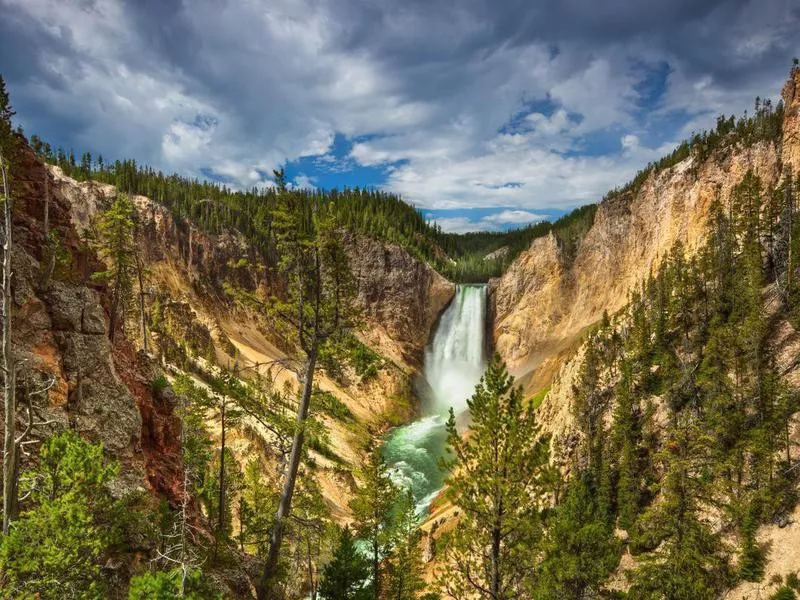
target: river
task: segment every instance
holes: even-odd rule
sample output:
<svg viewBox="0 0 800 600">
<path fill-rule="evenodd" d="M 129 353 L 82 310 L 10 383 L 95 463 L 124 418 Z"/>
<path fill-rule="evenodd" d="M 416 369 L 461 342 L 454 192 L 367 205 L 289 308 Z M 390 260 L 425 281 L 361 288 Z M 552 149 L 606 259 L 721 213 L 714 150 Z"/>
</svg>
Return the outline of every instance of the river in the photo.
<svg viewBox="0 0 800 600">
<path fill-rule="evenodd" d="M 421 403 L 420 417 L 407 425 L 395 428 L 387 434 L 382 447 L 383 456 L 389 466 L 392 479 L 398 485 L 412 491 L 420 516 L 426 514 L 431 502 L 443 487 L 444 477 L 438 466 L 438 461 L 446 452 L 446 424 L 449 408 L 453 407 L 457 416 L 467 409 L 466 403 L 484 371 L 486 359 L 486 285 L 458 285 L 453 299 L 439 320 L 433 336 L 425 352 L 423 374 L 424 381 L 418 386 Z"/>
</svg>

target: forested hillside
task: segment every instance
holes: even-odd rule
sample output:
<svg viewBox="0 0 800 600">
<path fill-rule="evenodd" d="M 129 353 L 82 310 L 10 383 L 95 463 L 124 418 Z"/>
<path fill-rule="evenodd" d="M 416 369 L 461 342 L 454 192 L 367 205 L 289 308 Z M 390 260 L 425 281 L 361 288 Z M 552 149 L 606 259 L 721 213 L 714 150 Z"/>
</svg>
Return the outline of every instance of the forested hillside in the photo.
<svg viewBox="0 0 800 600">
<path fill-rule="evenodd" d="M 631 297 L 629 305 L 612 319 L 605 319 L 587 343 L 572 410 L 581 440 L 559 448 L 574 472 L 566 494 L 575 486 L 589 486 L 595 519 L 628 532 L 627 543 L 637 567 L 629 572 L 631 585 L 628 597 L 713 598 L 740 579 L 756 581 L 762 578 L 766 551 L 754 542 L 759 525 L 788 517 L 797 502 L 799 448 L 793 431 L 800 406 L 796 360 L 787 362 L 786 349 L 781 347 L 781 329 L 800 325 L 800 293 L 796 279 L 799 227 L 794 221 L 796 194 L 790 174 L 777 189 L 765 189 L 759 179 L 749 172 L 735 191 L 731 208 L 715 207 L 707 244 L 691 257 L 677 244 L 653 276 Z"/>
<path fill-rule="evenodd" d="M 317 593 L 324 568 L 343 533 L 341 523 L 369 523 L 371 498 L 358 501 L 357 492 L 371 476 L 364 466 L 382 431 L 414 414 L 407 354 L 385 357 L 358 337 L 376 330 L 384 345 L 420 353 L 436 315 L 452 294 L 452 286 L 398 246 L 376 243 L 346 232 L 332 204 L 310 204 L 278 183 L 267 231 L 248 237 L 236 231 L 209 230 L 149 199 L 100 182 L 78 182 L 41 162 L 11 125 L 11 102 L 0 84 L 0 164 L 3 174 L 5 264 L 15 277 L 6 276 L 3 367 L 17 375 L 4 377 L 5 430 L 14 454 L 5 453 L 4 534 L 0 540 L 0 589 L 3 597 L 163 598 L 296 597 Z M 406 539 L 406 556 L 398 578 L 403 586 L 408 565 L 418 565 L 415 527 L 407 512 L 390 538 L 381 534 L 382 556 Z M 403 314 L 385 314 L 395 299 L 382 296 L 401 281 Z M 355 286 L 359 260 L 369 269 L 371 280 Z M 345 239 L 363 254 L 348 259 Z M 371 477 L 382 486 L 386 469 Z M 405 497 L 392 487 L 392 502 Z"/>
<path fill-rule="evenodd" d="M 544 222 L 505 232 L 480 232 L 464 234 L 446 234 L 438 226 L 427 221 L 421 212 L 394 194 L 372 189 L 346 188 L 341 190 L 291 189 L 310 213 L 322 205 L 332 206 L 338 223 L 350 231 L 364 234 L 383 240 L 400 244 L 415 256 L 428 262 L 444 276 L 455 282 L 484 282 L 500 273 L 535 239 L 553 230 L 563 235 L 566 244 L 573 244 L 590 225 L 594 214 L 594 205 L 582 207 L 552 223 Z M 43 160 L 60 167 L 64 173 L 80 181 L 90 180 L 110 184 L 128 193 L 146 196 L 169 208 L 175 220 L 192 222 L 211 235 L 233 230 L 241 232 L 252 245 L 275 259 L 274 241 L 271 236 L 273 214 L 277 205 L 278 187 L 237 191 L 213 182 L 192 180 L 174 174 L 170 175 L 137 164 L 135 160 L 118 160 L 112 163 L 85 151 L 77 161 L 74 152 L 53 148 L 33 134 L 30 145 Z M 497 257 L 486 257 L 501 248 L 505 250 Z"/>
<path fill-rule="evenodd" d="M 782 102 L 759 102 L 755 111 L 738 118 L 720 117 L 714 130 L 697 135 L 680 146 L 670 155 L 642 170 L 631 183 L 609 193 L 598 206 L 591 224 L 578 239 L 580 243 L 567 247 L 555 236 L 538 238 L 491 285 L 495 322 L 494 336 L 495 346 L 514 372 L 534 387 L 544 388 L 585 329 L 600 320 L 604 309 L 614 313 L 623 306 L 630 290 L 657 269 L 658 262 L 677 240 L 685 245 L 687 252 L 694 253 L 704 240 L 713 202 L 718 201 L 727 207 L 735 187 L 750 169 L 760 177 L 765 186 L 774 187 L 782 175 L 782 160 L 788 164 L 794 148 L 791 121 L 795 107 L 787 112 Z"/>
<path fill-rule="evenodd" d="M 795 598 L 800 561 L 795 552 L 800 453 L 800 291 L 798 284 L 800 228 L 797 218 L 797 127 L 799 70 L 795 66 L 782 93 L 787 105 L 757 102 L 754 115 L 741 119 L 719 118 L 716 130 L 702 134 L 601 202 L 593 229 L 584 237 L 576 258 L 564 257 L 552 240 L 536 245 L 504 276 L 502 294 L 516 294 L 520 316 L 540 315 L 540 327 L 519 328 L 516 340 L 540 342 L 541 329 L 553 326 L 555 335 L 569 336 L 562 326 L 580 329 L 579 342 L 559 358 L 567 363 L 532 391 L 540 429 L 550 437 L 550 464 L 565 476 L 537 486 L 555 494 L 554 511 L 546 505 L 540 532 L 545 542 L 523 544 L 538 553 L 537 565 L 516 569 L 513 559 L 506 564 L 517 593 L 537 598 L 587 597 L 664 598 Z M 636 269 L 644 270 L 643 280 L 620 279 Z M 567 303 L 564 316 L 552 317 L 559 304 Z M 529 510 L 542 510 L 542 504 L 531 503 Z M 519 344 L 503 347 L 510 354 Z M 513 489 L 516 480 L 502 482 Z"/>
</svg>

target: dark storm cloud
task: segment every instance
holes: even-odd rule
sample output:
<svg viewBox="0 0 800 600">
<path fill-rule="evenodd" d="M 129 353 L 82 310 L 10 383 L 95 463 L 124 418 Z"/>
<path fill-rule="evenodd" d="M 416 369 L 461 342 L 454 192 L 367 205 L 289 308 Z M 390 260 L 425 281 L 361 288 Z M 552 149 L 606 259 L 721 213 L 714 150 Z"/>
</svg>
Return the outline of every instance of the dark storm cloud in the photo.
<svg viewBox="0 0 800 600">
<path fill-rule="evenodd" d="M 18 7 L 10 6 L 3 6 L 2 19 L 0 19 L 0 63 L 5 78 L 11 81 L 38 80 L 51 87 L 64 88 L 68 86 L 68 82 L 59 74 L 45 69 L 41 63 L 42 57 L 49 55 L 55 56 L 71 54 L 71 45 L 68 30 L 60 29 L 50 32 L 34 17 Z"/>
<path fill-rule="evenodd" d="M 0 0 L 0 70 L 8 81 L 23 124 L 65 145 L 91 148 L 112 156 L 131 155 L 160 167 L 200 176 L 209 173 L 246 185 L 261 182 L 274 165 L 306 155 L 324 155 L 338 132 L 355 141 L 350 159 L 361 165 L 388 165 L 386 186 L 428 206 L 477 206 L 561 207 L 593 199 L 666 149 L 647 146 L 641 139 L 672 141 L 710 122 L 718 111 L 739 112 L 750 105 L 755 95 L 776 95 L 792 55 L 800 53 L 800 9 L 790 0 L 604 0 L 485 1 L 481 0 L 274 0 L 259 2 L 120 0 L 69 2 L 53 0 Z M 514 117 L 515 128 L 503 128 Z"/>
</svg>

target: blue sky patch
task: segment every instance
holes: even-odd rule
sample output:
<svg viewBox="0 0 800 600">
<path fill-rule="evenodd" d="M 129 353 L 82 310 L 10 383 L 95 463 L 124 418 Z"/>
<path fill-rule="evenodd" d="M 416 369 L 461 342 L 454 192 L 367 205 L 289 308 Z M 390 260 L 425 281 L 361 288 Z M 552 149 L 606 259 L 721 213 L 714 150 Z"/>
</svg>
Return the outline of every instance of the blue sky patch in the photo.
<svg viewBox="0 0 800 600">
<path fill-rule="evenodd" d="M 362 136 L 351 140 L 338 132 L 334 137 L 333 143 L 326 154 L 302 157 L 296 160 L 287 162 L 285 168 L 287 179 L 293 182 L 297 180 L 321 189 L 348 188 L 360 187 L 365 188 L 379 188 L 386 182 L 388 170 L 402 163 L 385 164 L 378 166 L 366 166 L 360 165 L 349 155 L 355 143 L 362 143 L 380 137 L 376 135 Z"/>
</svg>

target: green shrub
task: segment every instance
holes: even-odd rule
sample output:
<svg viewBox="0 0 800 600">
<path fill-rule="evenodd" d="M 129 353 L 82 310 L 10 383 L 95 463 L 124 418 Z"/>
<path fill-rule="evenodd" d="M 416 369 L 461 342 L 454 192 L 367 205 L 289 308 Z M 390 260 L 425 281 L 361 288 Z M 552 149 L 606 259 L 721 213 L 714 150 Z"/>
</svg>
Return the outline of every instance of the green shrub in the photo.
<svg viewBox="0 0 800 600">
<path fill-rule="evenodd" d="M 791 573 L 786 576 L 786 585 L 795 590 L 800 592 L 800 580 L 797 573 Z"/>
<path fill-rule="evenodd" d="M 106 485 L 117 475 L 118 464 L 103 465 L 103 446 L 88 443 L 71 430 L 51 437 L 42 445 L 38 467 L 25 475 L 21 482 L 22 494 L 30 493 L 30 508 L 22 512 L 0 544 L 0 570 L 3 575 L 3 588 L 14 598 L 105 598 L 105 586 L 101 577 L 101 567 L 106 553 L 114 541 L 114 502 Z"/>
<path fill-rule="evenodd" d="M 128 596 L 128 600 L 176 600 L 180 599 L 193 600 L 221 599 L 222 595 L 211 590 L 203 583 L 201 570 L 192 570 L 187 572 L 185 578 L 182 569 L 177 568 L 170 571 L 150 571 L 135 577 L 131 580 Z"/>
<path fill-rule="evenodd" d="M 165 375 L 162 373 L 154 378 L 151 384 L 152 391 L 157 394 L 162 392 L 170 385 Z"/>
<path fill-rule="evenodd" d="M 796 600 L 797 598 L 796 594 L 794 590 L 788 586 L 785 585 L 780 588 L 771 596 L 770 595 L 770 600 Z"/>
<path fill-rule="evenodd" d="M 348 407 L 331 393 L 315 388 L 312 402 L 316 408 L 335 419 L 346 422 L 353 422 L 354 416 Z"/>
</svg>

